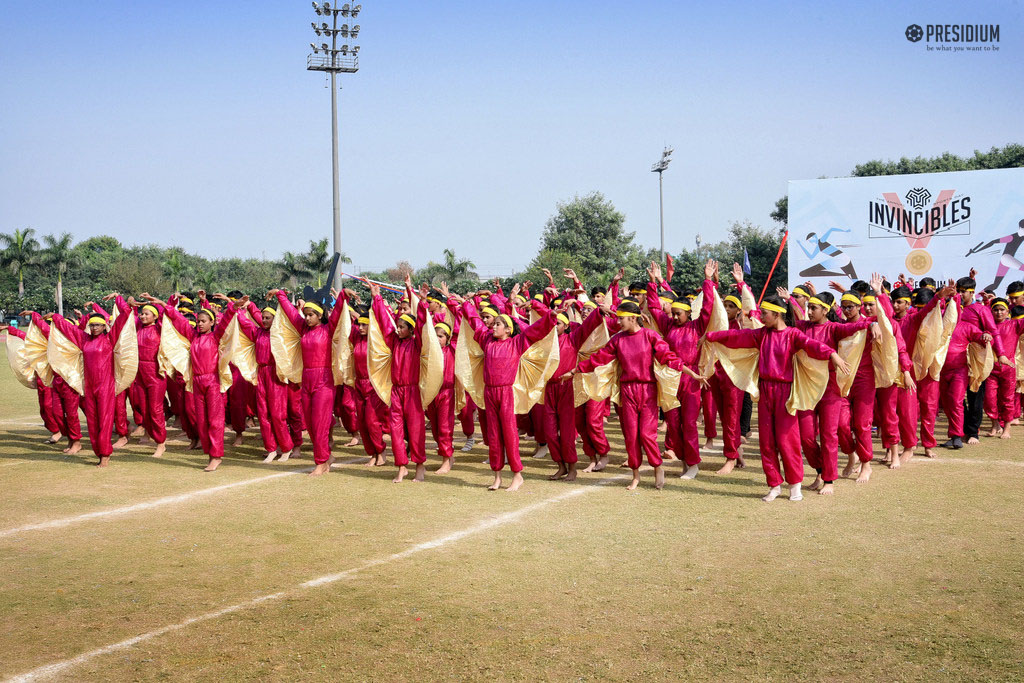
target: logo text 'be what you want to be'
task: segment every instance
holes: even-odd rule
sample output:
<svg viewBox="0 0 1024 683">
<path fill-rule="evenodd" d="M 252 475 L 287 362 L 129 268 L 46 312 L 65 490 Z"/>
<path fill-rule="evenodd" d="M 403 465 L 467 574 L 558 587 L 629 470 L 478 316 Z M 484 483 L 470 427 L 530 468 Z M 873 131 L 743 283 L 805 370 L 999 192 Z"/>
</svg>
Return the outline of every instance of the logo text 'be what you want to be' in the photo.
<svg viewBox="0 0 1024 683">
<path fill-rule="evenodd" d="M 905 30 L 906 39 L 913 44 L 924 40 L 927 51 L 946 52 L 999 52 L 1000 24 L 927 24 L 923 26 L 911 23 Z"/>
</svg>

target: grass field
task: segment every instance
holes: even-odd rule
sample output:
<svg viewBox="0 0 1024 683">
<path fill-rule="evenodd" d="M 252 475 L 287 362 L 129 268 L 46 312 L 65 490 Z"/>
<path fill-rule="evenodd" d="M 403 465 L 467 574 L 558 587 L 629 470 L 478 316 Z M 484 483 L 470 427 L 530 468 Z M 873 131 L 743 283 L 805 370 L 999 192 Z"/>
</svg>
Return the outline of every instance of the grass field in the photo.
<svg viewBox="0 0 1024 683">
<path fill-rule="evenodd" d="M 1024 669 L 1024 463 L 1019 442 L 990 440 L 934 461 L 918 459 L 894 473 L 879 467 L 867 486 L 841 479 L 832 499 L 808 493 L 801 503 L 759 501 L 766 488 L 756 454 L 747 469 L 719 479 L 709 472 L 721 462 L 720 448 L 705 457 L 709 470 L 690 483 L 677 479 L 682 467 L 673 462 L 665 491 L 654 491 L 649 471 L 637 492 L 626 492 L 619 468 L 581 477 L 574 485 L 545 481 L 554 464 L 527 460 L 526 483 L 518 494 L 485 491 L 490 478 L 482 446 L 459 458 L 452 474 L 392 485 L 393 469 L 347 464 L 321 479 L 298 474 L 312 459 L 263 466 L 255 433 L 211 475 L 200 471 L 206 459 L 174 441 L 161 461 L 137 445 L 117 453 L 106 470 L 95 468 L 87 448 L 73 458 L 46 444 L 33 393 L 16 384 L 7 365 L 0 367 L 0 576 L 0 678 L 30 674 L 65 680 L 426 680 L 438 679 L 593 680 L 651 679 L 1020 680 Z M 624 456 L 617 423 L 612 423 L 613 463 Z M 360 449 L 340 449 L 339 458 L 359 463 Z"/>
</svg>

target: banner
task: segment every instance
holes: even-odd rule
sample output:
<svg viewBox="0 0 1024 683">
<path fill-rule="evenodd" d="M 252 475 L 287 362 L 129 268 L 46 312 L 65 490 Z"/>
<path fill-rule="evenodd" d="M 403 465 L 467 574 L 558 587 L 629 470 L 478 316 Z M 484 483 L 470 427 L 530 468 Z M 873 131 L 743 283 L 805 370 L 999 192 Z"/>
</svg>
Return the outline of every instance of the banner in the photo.
<svg viewBox="0 0 1024 683">
<path fill-rule="evenodd" d="M 810 280 L 821 292 L 828 288 L 828 281 L 835 280 L 848 286 L 856 280 L 869 280 L 872 272 L 879 272 L 892 282 L 900 273 L 917 280 L 927 276 L 938 281 L 966 276 L 972 267 L 977 270 L 978 291 L 991 287 L 1002 296 L 1008 283 L 1024 278 L 1024 194 L 1024 168 L 796 181 L 789 182 L 789 287 Z"/>
</svg>

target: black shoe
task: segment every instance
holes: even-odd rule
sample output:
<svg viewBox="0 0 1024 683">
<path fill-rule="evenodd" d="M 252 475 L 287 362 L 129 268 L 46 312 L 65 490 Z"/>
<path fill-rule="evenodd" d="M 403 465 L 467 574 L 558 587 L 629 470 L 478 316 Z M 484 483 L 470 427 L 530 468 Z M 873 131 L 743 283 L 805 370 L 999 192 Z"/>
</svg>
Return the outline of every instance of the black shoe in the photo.
<svg viewBox="0 0 1024 683">
<path fill-rule="evenodd" d="M 954 437 L 942 445 L 944 448 L 953 449 L 961 449 L 964 445 L 960 437 Z"/>
</svg>

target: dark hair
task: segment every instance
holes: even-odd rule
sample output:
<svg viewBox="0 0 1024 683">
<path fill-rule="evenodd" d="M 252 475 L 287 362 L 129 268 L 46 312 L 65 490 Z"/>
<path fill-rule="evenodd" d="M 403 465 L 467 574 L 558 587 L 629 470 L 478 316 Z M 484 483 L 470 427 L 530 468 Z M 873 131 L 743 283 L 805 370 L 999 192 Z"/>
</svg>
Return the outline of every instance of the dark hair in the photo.
<svg viewBox="0 0 1024 683">
<path fill-rule="evenodd" d="M 1017 292 L 1024 291 L 1024 281 L 1015 281 L 1008 284 L 1007 288 L 1006 290 L 1008 296 L 1010 292 Z"/>
<path fill-rule="evenodd" d="M 976 282 L 974 278 L 968 277 L 963 277 L 957 280 L 956 285 L 958 291 L 970 290 L 974 290 L 976 287 Z"/>
<path fill-rule="evenodd" d="M 777 294 L 770 294 L 763 299 L 763 302 L 772 304 L 783 307 L 786 311 L 783 315 L 785 323 L 789 326 L 795 325 L 795 316 L 792 307 L 787 299 L 784 299 Z"/>
<path fill-rule="evenodd" d="M 1024 315 L 1024 306 L 1014 305 L 1010 310 L 1011 317 L 1016 318 L 1020 316 Z"/>
<path fill-rule="evenodd" d="M 892 284 L 887 280 L 883 279 L 882 283 L 883 291 L 886 292 L 891 292 L 892 290 Z"/>
<path fill-rule="evenodd" d="M 646 293 L 647 287 L 646 283 L 640 282 L 632 282 L 629 287 L 630 293 L 635 289 L 639 289 Z"/>
<path fill-rule="evenodd" d="M 595 298 L 599 294 L 607 294 L 607 289 L 603 286 L 596 286 L 591 288 L 590 293 L 590 298 Z"/>
<path fill-rule="evenodd" d="M 618 304 L 617 310 L 629 313 L 633 313 L 639 315 L 643 313 L 638 302 L 634 299 L 624 299 Z"/>
<path fill-rule="evenodd" d="M 920 279 L 919 283 L 920 287 L 925 288 L 932 288 L 936 287 L 936 282 L 934 278 L 928 277 Z"/>
<path fill-rule="evenodd" d="M 995 304 L 1003 304 L 1009 311 L 1009 302 L 1005 298 L 999 297 L 995 297 L 997 298 L 992 299 L 989 303 L 990 308 L 994 308 Z"/>
<path fill-rule="evenodd" d="M 814 295 L 814 296 L 826 305 L 827 310 L 826 313 L 826 319 L 832 322 L 838 322 L 838 320 L 833 305 L 835 301 L 835 296 L 830 292 L 824 291 Z"/>
<path fill-rule="evenodd" d="M 235 289 L 228 292 L 225 294 L 230 298 L 241 298 L 245 295 L 239 290 Z"/>
<path fill-rule="evenodd" d="M 903 285 L 901 285 L 891 292 L 891 296 L 894 300 L 899 298 L 910 297 L 911 295 L 909 288 Z"/>
<path fill-rule="evenodd" d="M 182 291 L 180 293 L 182 297 L 186 297 L 190 299 L 195 300 L 196 296 L 195 292 L 189 291 Z"/>
<path fill-rule="evenodd" d="M 936 292 L 926 287 L 923 286 L 914 291 L 913 302 L 916 307 L 921 307 L 926 305 L 936 296 Z"/>
<path fill-rule="evenodd" d="M 851 291 L 857 294 L 859 299 L 869 292 L 871 288 L 869 284 L 862 280 L 857 280 L 851 287 Z"/>
</svg>

